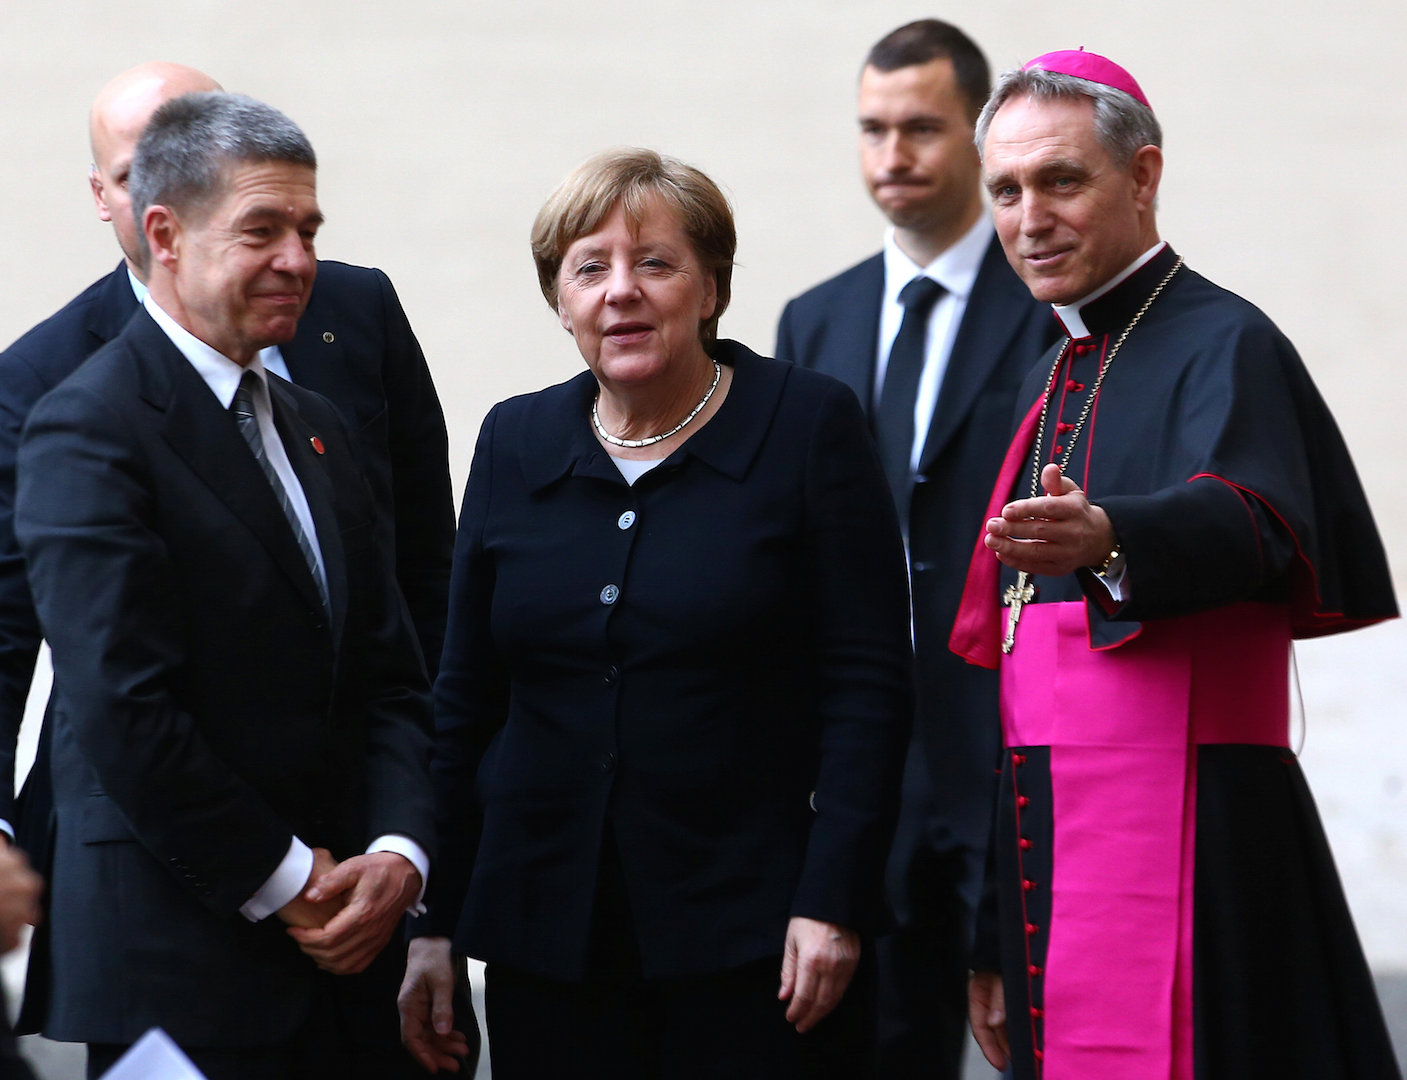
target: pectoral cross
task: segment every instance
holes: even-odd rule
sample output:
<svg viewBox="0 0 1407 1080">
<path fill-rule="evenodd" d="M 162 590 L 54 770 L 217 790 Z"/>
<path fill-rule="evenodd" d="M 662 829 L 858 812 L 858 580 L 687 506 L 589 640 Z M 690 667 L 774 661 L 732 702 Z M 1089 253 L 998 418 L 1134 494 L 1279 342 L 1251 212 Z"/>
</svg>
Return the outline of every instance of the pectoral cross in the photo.
<svg viewBox="0 0 1407 1080">
<path fill-rule="evenodd" d="M 1030 576 L 1026 571 L 1021 571 L 1015 584 L 1007 587 L 1003 595 L 1003 604 L 1010 609 L 1005 637 L 1002 644 L 1002 654 L 1010 654 L 1014 646 L 1014 635 L 1024 605 L 1031 602 L 1036 594 L 1036 588 L 1030 581 Z"/>
</svg>

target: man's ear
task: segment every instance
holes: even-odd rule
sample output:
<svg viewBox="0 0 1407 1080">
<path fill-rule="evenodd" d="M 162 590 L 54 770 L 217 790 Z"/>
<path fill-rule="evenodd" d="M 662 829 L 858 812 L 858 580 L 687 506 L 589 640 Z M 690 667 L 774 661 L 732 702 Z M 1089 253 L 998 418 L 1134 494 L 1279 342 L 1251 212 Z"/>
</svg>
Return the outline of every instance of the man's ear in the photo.
<svg viewBox="0 0 1407 1080">
<path fill-rule="evenodd" d="M 96 164 L 90 164 L 89 171 L 89 181 L 90 189 L 100 220 L 107 222 L 112 220 L 111 210 L 105 199 L 105 188 Z"/>
<path fill-rule="evenodd" d="M 1141 210 L 1146 212 L 1154 208 L 1163 167 L 1163 156 L 1160 148 L 1152 145 L 1145 145 L 1135 152 L 1130 167 L 1130 173 L 1135 185 L 1135 200 Z"/>
<path fill-rule="evenodd" d="M 169 270 L 174 270 L 180 254 L 182 226 L 174 211 L 163 205 L 154 205 L 147 208 L 143 215 L 143 230 L 151 258 Z"/>
</svg>

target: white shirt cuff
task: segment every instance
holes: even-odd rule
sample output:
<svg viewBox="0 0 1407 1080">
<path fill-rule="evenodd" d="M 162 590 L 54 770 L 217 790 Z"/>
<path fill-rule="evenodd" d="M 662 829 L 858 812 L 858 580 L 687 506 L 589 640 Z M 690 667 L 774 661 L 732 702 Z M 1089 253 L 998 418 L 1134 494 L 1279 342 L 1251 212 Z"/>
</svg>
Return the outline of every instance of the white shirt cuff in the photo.
<svg viewBox="0 0 1407 1080">
<path fill-rule="evenodd" d="M 307 885 L 313 869 L 314 859 L 312 849 L 295 836 L 291 841 L 288 851 L 274 872 L 254 895 L 240 909 L 240 913 L 253 922 L 258 922 L 270 916 L 295 899 Z"/>
<path fill-rule="evenodd" d="M 12 842 L 15 838 L 15 832 L 11 823 L 7 819 L 0 818 L 0 831 L 10 838 Z"/>
<path fill-rule="evenodd" d="M 367 854 L 385 851 L 393 852 L 402 855 L 414 865 L 421 877 L 421 886 L 415 902 L 407 910 L 410 915 L 417 916 L 425 913 L 426 909 L 423 899 L 428 880 L 429 864 L 428 856 L 418 843 L 408 837 L 398 834 L 386 834 L 376 839 L 367 849 Z"/>
<path fill-rule="evenodd" d="M 1127 560 L 1123 558 L 1116 558 L 1106 574 L 1094 574 L 1093 578 L 1102 584 L 1115 603 L 1123 603 L 1130 597 L 1131 591 L 1125 583 L 1125 579 L 1127 575 Z"/>
</svg>

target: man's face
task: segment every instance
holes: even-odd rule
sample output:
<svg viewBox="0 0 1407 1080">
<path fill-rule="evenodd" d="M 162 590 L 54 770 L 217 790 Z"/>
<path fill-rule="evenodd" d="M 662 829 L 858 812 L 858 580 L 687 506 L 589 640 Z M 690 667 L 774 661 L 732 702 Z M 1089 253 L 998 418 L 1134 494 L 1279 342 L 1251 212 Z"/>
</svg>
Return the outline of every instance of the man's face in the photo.
<svg viewBox="0 0 1407 1080">
<path fill-rule="evenodd" d="M 246 364 L 259 349 L 291 340 L 310 294 L 316 270 L 314 240 L 322 219 L 316 198 L 315 173 L 307 167 L 280 162 L 254 162 L 229 165 L 227 189 L 207 207 L 181 215 L 165 207 L 148 208 L 145 224 L 153 255 L 171 275 L 169 296 L 164 288 L 158 300 L 172 303 L 171 315 L 197 337 L 237 363 Z"/>
<path fill-rule="evenodd" d="M 128 183 L 131 166 L 137 143 L 153 113 L 165 102 L 185 93 L 219 89 L 218 84 L 202 73 L 177 65 L 155 63 L 142 66 L 124 74 L 103 90 L 95 104 L 90 119 L 90 134 L 93 162 L 89 177 L 90 187 L 100 219 L 112 222 L 121 248 L 129 263 L 139 271 L 144 267 L 138 226 L 133 218 Z"/>
<path fill-rule="evenodd" d="M 149 107 L 127 102 L 135 108 L 119 107 L 103 118 L 95 118 L 92 129 L 93 163 L 90 175 L 90 186 L 100 219 L 112 222 L 121 248 L 127 260 L 135 266 L 141 266 L 141 253 L 136 223 L 133 218 L 128 183 L 131 165 L 138 139 L 157 103 Z"/>
<path fill-rule="evenodd" d="M 1009 261 L 1037 300 L 1060 305 L 1077 301 L 1115 276 L 1158 240 L 1151 210 L 1161 172 L 1161 153 L 1151 145 L 1137 152 L 1127 168 L 1119 168 L 1095 135 L 1092 101 L 1086 98 L 1039 101 L 1023 96 L 1007 100 L 992 119 L 985 144 L 984 182 L 991 197 L 997 232 Z"/>
<path fill-rule="evenodd" d="M 945 58 L 884 73 L 868 65 L 861 74 L 858 103 L 862 173 L 874 201 L 895 226 L 937 240 L 944 246 L 959 238 L 951 233 L 970 226 L 980 208 L 980 161 L 974 145 L 970 106 L 959 89 L 951 61 Z"/>
</svg>

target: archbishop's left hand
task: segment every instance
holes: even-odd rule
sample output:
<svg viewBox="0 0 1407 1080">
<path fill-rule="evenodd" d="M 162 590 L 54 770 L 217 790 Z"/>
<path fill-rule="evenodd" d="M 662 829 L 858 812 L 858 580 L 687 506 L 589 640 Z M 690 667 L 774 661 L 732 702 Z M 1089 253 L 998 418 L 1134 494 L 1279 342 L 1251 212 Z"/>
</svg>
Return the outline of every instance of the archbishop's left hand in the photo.
<svg viewBox="0 0 1407 1080">
<path fill-rule="evenodd" d="M 810 1030 L 835 1008 L 840 1001 L 855 971 L 860 955 L 860 940 L 857 932 L 836 924 L 794 916 L 789 922 L 785 945 L 778 999 L 790 1002 L 785 1018 L 801 1033 Z"/>
<path fill-rule="evenodd" d="M 420 874 L 408 859 L 396 853 L 383 851 L 349 858 L 313 882 L 303 895 L 315 904 L 345 893 L 345 906 L 321 929 L 290 927 L 288 932 L 320 968 L 336 974 L 353 974 L 364 970 L 383 948 L 422 888 Z"/>
<path fill-rule="evenodd" d="M 984 541 L 1002 563 L 1020 571 L 1048 576 L 1062 576 L 1082 567 L 1097 566 L 1103 563 L 1115 546 L 1116 540 L 1111 523 L 1102 508 L 1090 503 L 1077 484 L 1062 474 L 1059 466 L 1051 463 L 1042 470 L 1041 482 L 1045 495 L 1011 502 L 1003 508 L 1001 516 L 987 520 Z"/>
</svg>

